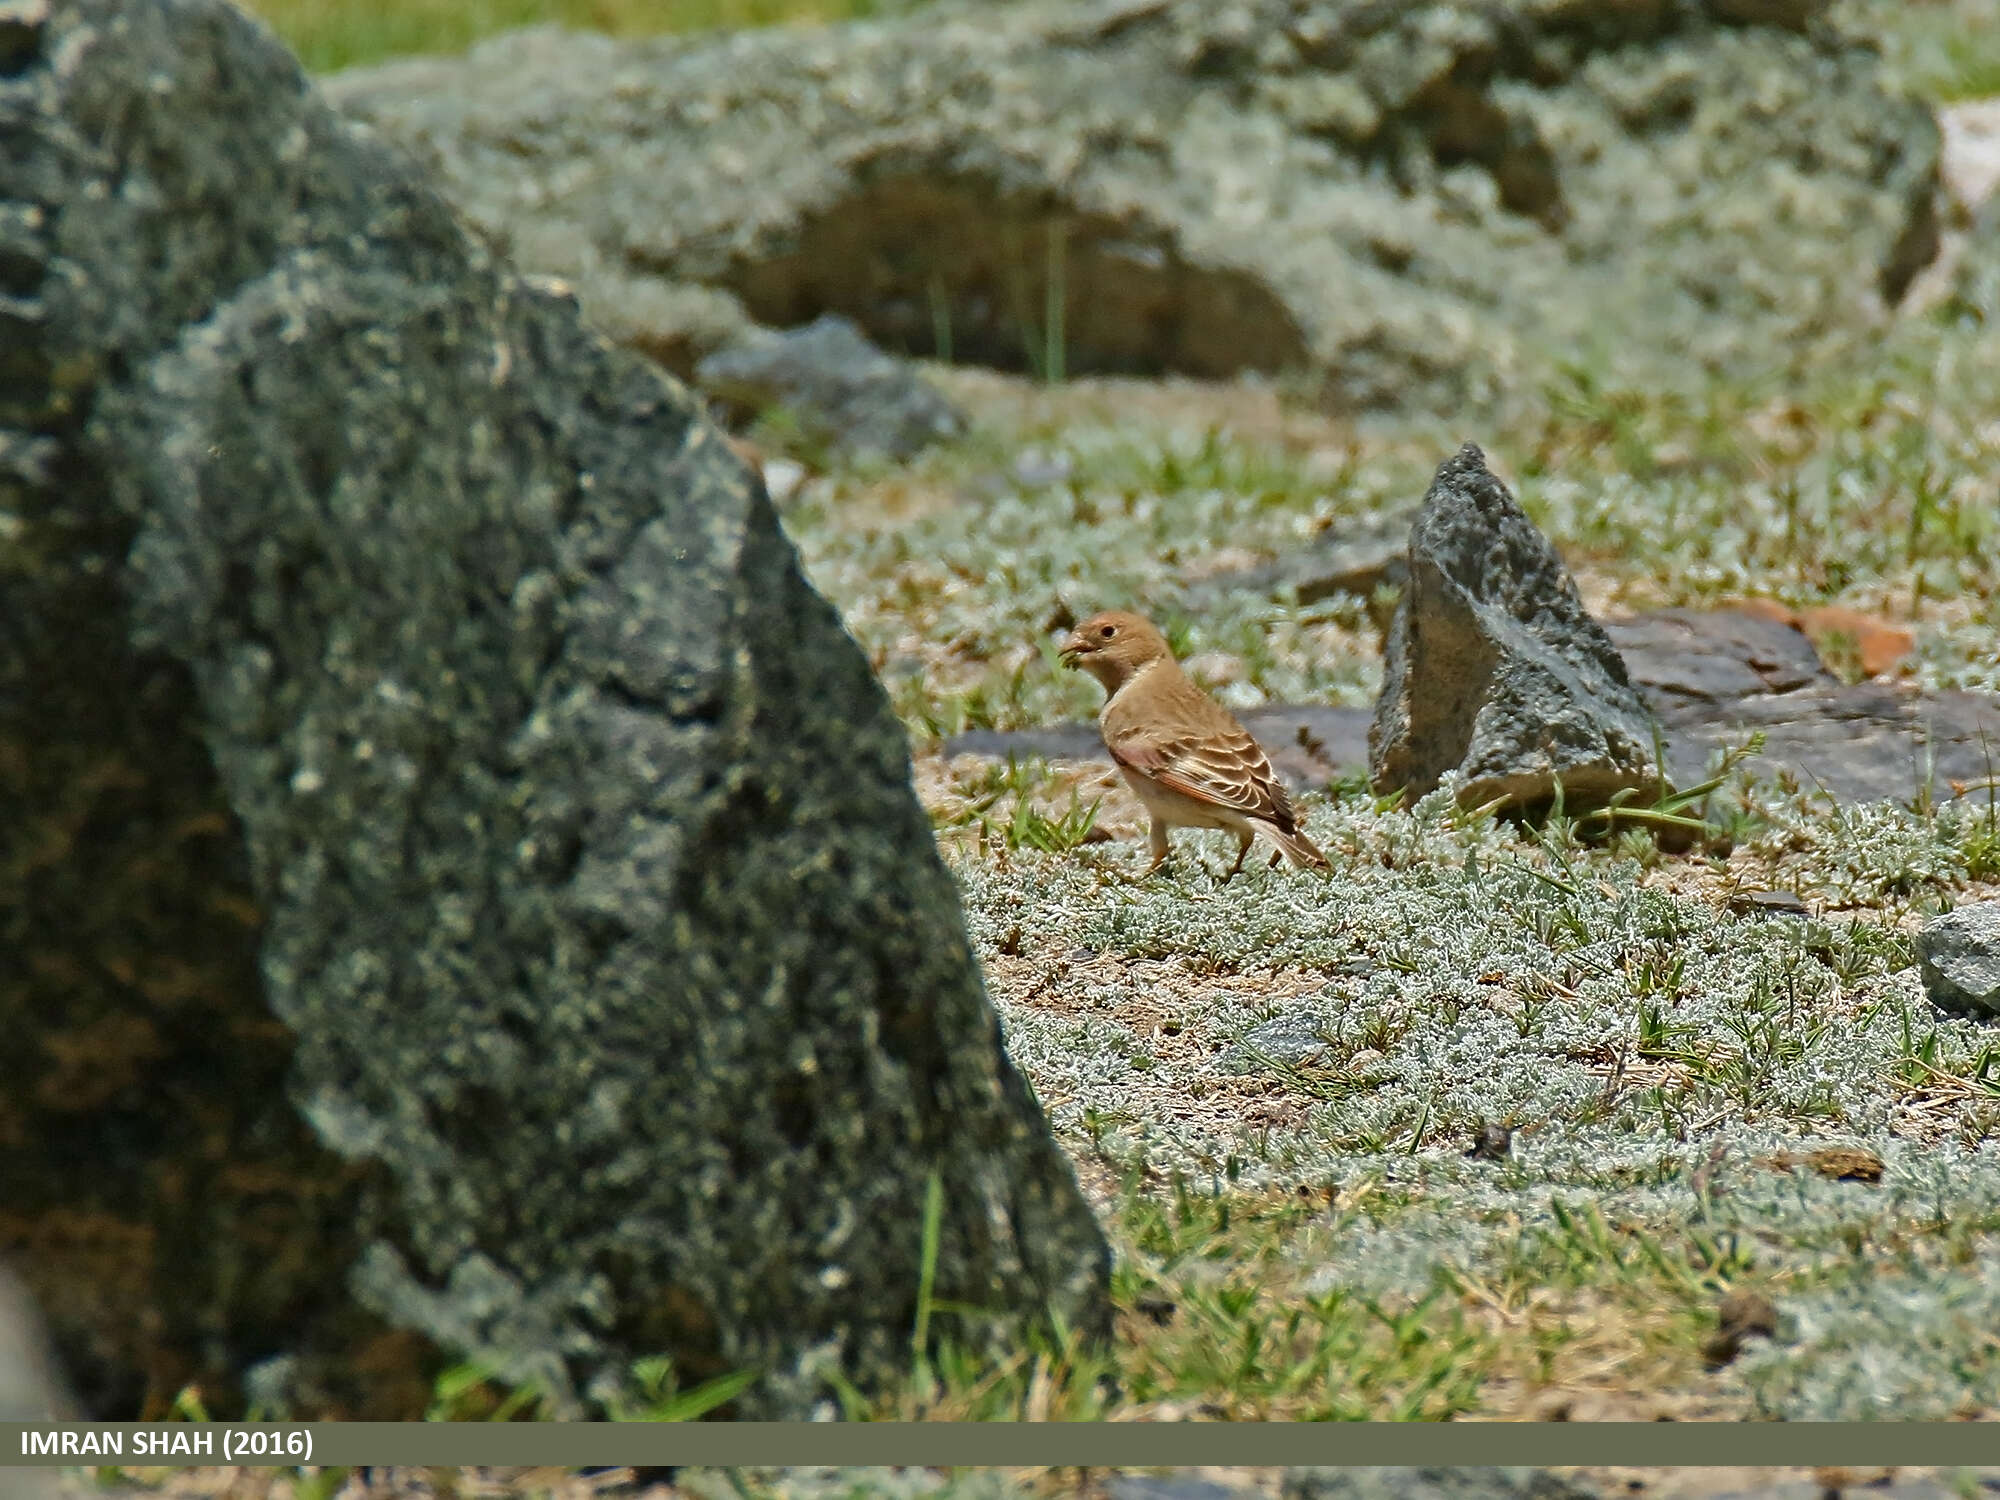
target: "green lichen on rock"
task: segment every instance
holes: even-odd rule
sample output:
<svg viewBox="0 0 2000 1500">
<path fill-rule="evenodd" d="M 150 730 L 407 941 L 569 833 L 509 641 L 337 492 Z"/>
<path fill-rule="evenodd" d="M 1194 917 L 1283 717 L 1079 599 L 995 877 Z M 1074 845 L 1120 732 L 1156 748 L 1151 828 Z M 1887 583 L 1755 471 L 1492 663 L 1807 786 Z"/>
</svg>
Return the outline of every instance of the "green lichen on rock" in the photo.
<svg viewBox="0 0 2000 1500">
<path fill-rule="evenodd" d="M 1029 1091 L 1005 1058 L 949 878 L 912 792 L 905 736 L 834 611 L 807 586 L 766 498 L 680 385 L 586 331 L 569 297 L 519 280 L 477 245 L 401 157 L 336 118 L 256 25 L 212 0 L 80 0 L 58 8 L 6 101 L 35 149 L 8 171 L 6 223 L 33 225 L 42 267 L 5 391 L 9 452 L 39 456 L 13 480 L 9 570 L 39 574 L 46 621 L 82 615 L 93 655 L 68 655 L 59 627 L 13 669 L 21 691 L 84 662 L 72 694 L 92 705 L 143 662 L 169 705 L 136 774 L 228 814 L 218 856 L 263 913 L 256 944 L 238 940 L 227 1004 L 266 1026 L 268 1074 L 215 1102 L 188 1076 L 186 1106 L 263 1114 L 356 1200 L 338 1222 L 283 1239 L 340 1316 L 416 1333 L 578 1411 L 617 1392 L 636 1357 L 671 1353 L 684 1378 L 756 1369 L 741 1414 L 792 1417 L 815 1409 L 835 1373 L 867 1390 L 908 1368 L 927 1182 L 943 1188 L 935 1296 L 992 1314 L 932 1327 L 995 1353 L 1053 1314 L 1090 1334 L 1106 1329 L 1107 1251 Z M 32 1051 L 49 1022 L 17 1002 L 1 1020 Z M 179 1243 L 194 1260 L 228 1248 L 198 1224 Z M 302 1354 L 270 1327 L 262 1354 Z"/>
<path fill-rule="evenodd" d="M 1068 372 L 1306 370 L 1341 407 L 1456 407 L 1534 388 L 1564 361 L 1601 362 L 1623 380 L 1684 382 L 1716 369 L 1750 376 L 1872 327 L 1936 250 L 1937 130 L 1926 109 L 1887 91 L 1875 52 L 1841 35 L 1811 3 L 1573 0 L 1383 5 L 1354 0 L 1034 0 L 1020 5 L 939 7 L 914 18 L 712 39 L 623 43 L 540 28 L 491 41 L 461 59 L 406 60 L 331 81 L 345 108 L 432 159 L 453 202 L 529 267 L 575 278 L 588 314 L 678 364 L 731 334 L 711 301 L 695 329 L 679 326 L 663 289 L 699 284 L 764 324 L 794 324 L 838 310 L 891 349 L 1043 369 L 1057 344 Z"/>
</svg>

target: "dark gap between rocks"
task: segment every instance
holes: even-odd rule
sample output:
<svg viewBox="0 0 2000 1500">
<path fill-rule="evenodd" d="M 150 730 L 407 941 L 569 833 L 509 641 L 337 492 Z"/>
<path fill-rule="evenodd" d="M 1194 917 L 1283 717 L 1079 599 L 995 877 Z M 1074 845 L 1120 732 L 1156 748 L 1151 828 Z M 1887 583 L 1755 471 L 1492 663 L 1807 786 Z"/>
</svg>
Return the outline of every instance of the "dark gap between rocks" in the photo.
<svg viewBox="0 0 2000 1500">
<path fill-rule="evenodd" d="M 1275 372 L 1307 364 L 1306 342 L 1291 315 L 1274 294 L 1248 275 L 1193 265 L 1157 235 L 1140 235 L 1105 215 L 1075 212 L 1043 196 L 1010 195 L 996 182 L 927 167 L 881 172 L 806 222 L 783 253 L 734 263 L 720 279 L 760 324 L 795 327 L 829 311 L 848 315 L 883 347 L 912 356 L 983 365 L 1014 372 L 1085 374 L 1231 376 L 1245 370 Z M 1061 307 L 1052 331 L 1049 313 L 1052 301 Z"/>
</svg>

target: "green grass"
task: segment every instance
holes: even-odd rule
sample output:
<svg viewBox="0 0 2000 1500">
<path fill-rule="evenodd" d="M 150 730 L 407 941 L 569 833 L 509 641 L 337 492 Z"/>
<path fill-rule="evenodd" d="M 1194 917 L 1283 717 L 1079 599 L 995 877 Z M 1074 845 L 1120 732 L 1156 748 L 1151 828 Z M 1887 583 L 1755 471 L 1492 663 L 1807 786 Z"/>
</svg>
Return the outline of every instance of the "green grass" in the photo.
<svg viewBox="0 0 2000 1500">
<path fill-rule="evenodd" d="M 1034 757 L 1024 763 L 1011 756 L 1005 763 L 995 763 L 975 778 L 949 806 L 932 809 L 932 822 L 939 831 L 971 830 L 980 850 L 1035 850 L 1052 854 L 1064 854 L 1094 840 L 1101 797 L 1085 801 L 1078 791 L 1051 772 L 1046 762 Z M 1066 793 L 1066 801 L 1050 801 L 1049 792 Z"/>
<path fill-rule="evenodd" d="M 487 36 L 528 25 L 553 23 L 625 37 L 860 18 L 911 9 L 922 0 L 406 0 L 391 6 L 375 0 L 249 0 L 249 6 L 273 25 L 313 71 L 326 72 L 406 54 L 456 52 Z M 1842 0 L 1835 13 L 1850 31 L 1880 38 L 1897 78 L 1915 94 L 1945 102 L 2000 93 L 2000 0 Z M 1046 368 L 1059 373 L 1059 335 Z"/>
<path fill-rule="evenodd" d="M 898 0 L 395 0 L 247 0 L 248 7 L 277 31 L 311 71 L 324 73 L 408 54 L 458 52 L 484 37 L 525 26 L 550 23 L 632 37 L 803 22 L 826 22 L 873 16 L 898 7 Z"/>
<path fill-rule="evenodd" d="M 1919 96 L 1945 102 L 2000 94 L 2000 4 L 1994 0 L 1841 0 L 1834 12 L 1847 28 L 1883 38 L 1885 55 L 1905 88 Z"/>
</svg>

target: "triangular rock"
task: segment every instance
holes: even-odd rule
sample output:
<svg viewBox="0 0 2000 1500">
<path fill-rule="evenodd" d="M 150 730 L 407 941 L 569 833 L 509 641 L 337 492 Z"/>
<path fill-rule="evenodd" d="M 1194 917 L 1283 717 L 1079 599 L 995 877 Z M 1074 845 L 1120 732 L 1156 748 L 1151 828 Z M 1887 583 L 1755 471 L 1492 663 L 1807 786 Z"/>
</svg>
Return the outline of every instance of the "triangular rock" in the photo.
<svg viewBox="0 0 2000 1500">
<path fill-rule="evenodd" d="M 1380 791 L 1401 787 L 1420 797 L 1456 768 L 1465 776 L 1460 798 L 1469 806 L 1506 796 L 1521 804 L 1551 798 L 1559 781 L 1570 804 L 1600 802 L 1623 789 L 1657 783 L 1652 719 L 1609 636 L 1588 614 L 1571 577 L 1554 550 L 1487 466 L 1480 448 L 1469 443 L 1439 468 L 1411 532 L 1406 588 L 1388 636 L 1383 687 L 1369 734 L 1371 780 Z"/>
</svg>

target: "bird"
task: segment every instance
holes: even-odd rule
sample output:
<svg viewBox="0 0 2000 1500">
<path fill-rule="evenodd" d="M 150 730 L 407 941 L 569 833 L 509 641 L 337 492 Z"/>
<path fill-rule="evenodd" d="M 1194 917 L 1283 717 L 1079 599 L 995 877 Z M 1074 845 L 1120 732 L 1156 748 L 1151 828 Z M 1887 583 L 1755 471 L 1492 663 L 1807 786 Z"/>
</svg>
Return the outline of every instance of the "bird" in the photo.
<svg viewBox="0 0 2000 1500">
<path fill-rule="evenodd" d="M 1234 878 L 1258 833 L 1274 845 L 1273 866 L 1282 854 L 1299 868 L 1328 869 L 1326 857 L 1303 833 L 1296 813 L 1264 750 L 1233 716 L 1185 676 L 1163 634 L 1145 618 L 1122 610 L 1094 615 L 1074 628 L 1058 652 L 1063 666 L 1089 672 L 1107 691 L 1098 722 L 1107 750 L 1151 817 L 1149 875 L 1167 862 L 1169 827 L 1217 828 L 1237 834 L 1238 854 L 1225 879 Z"/>
</svg>

